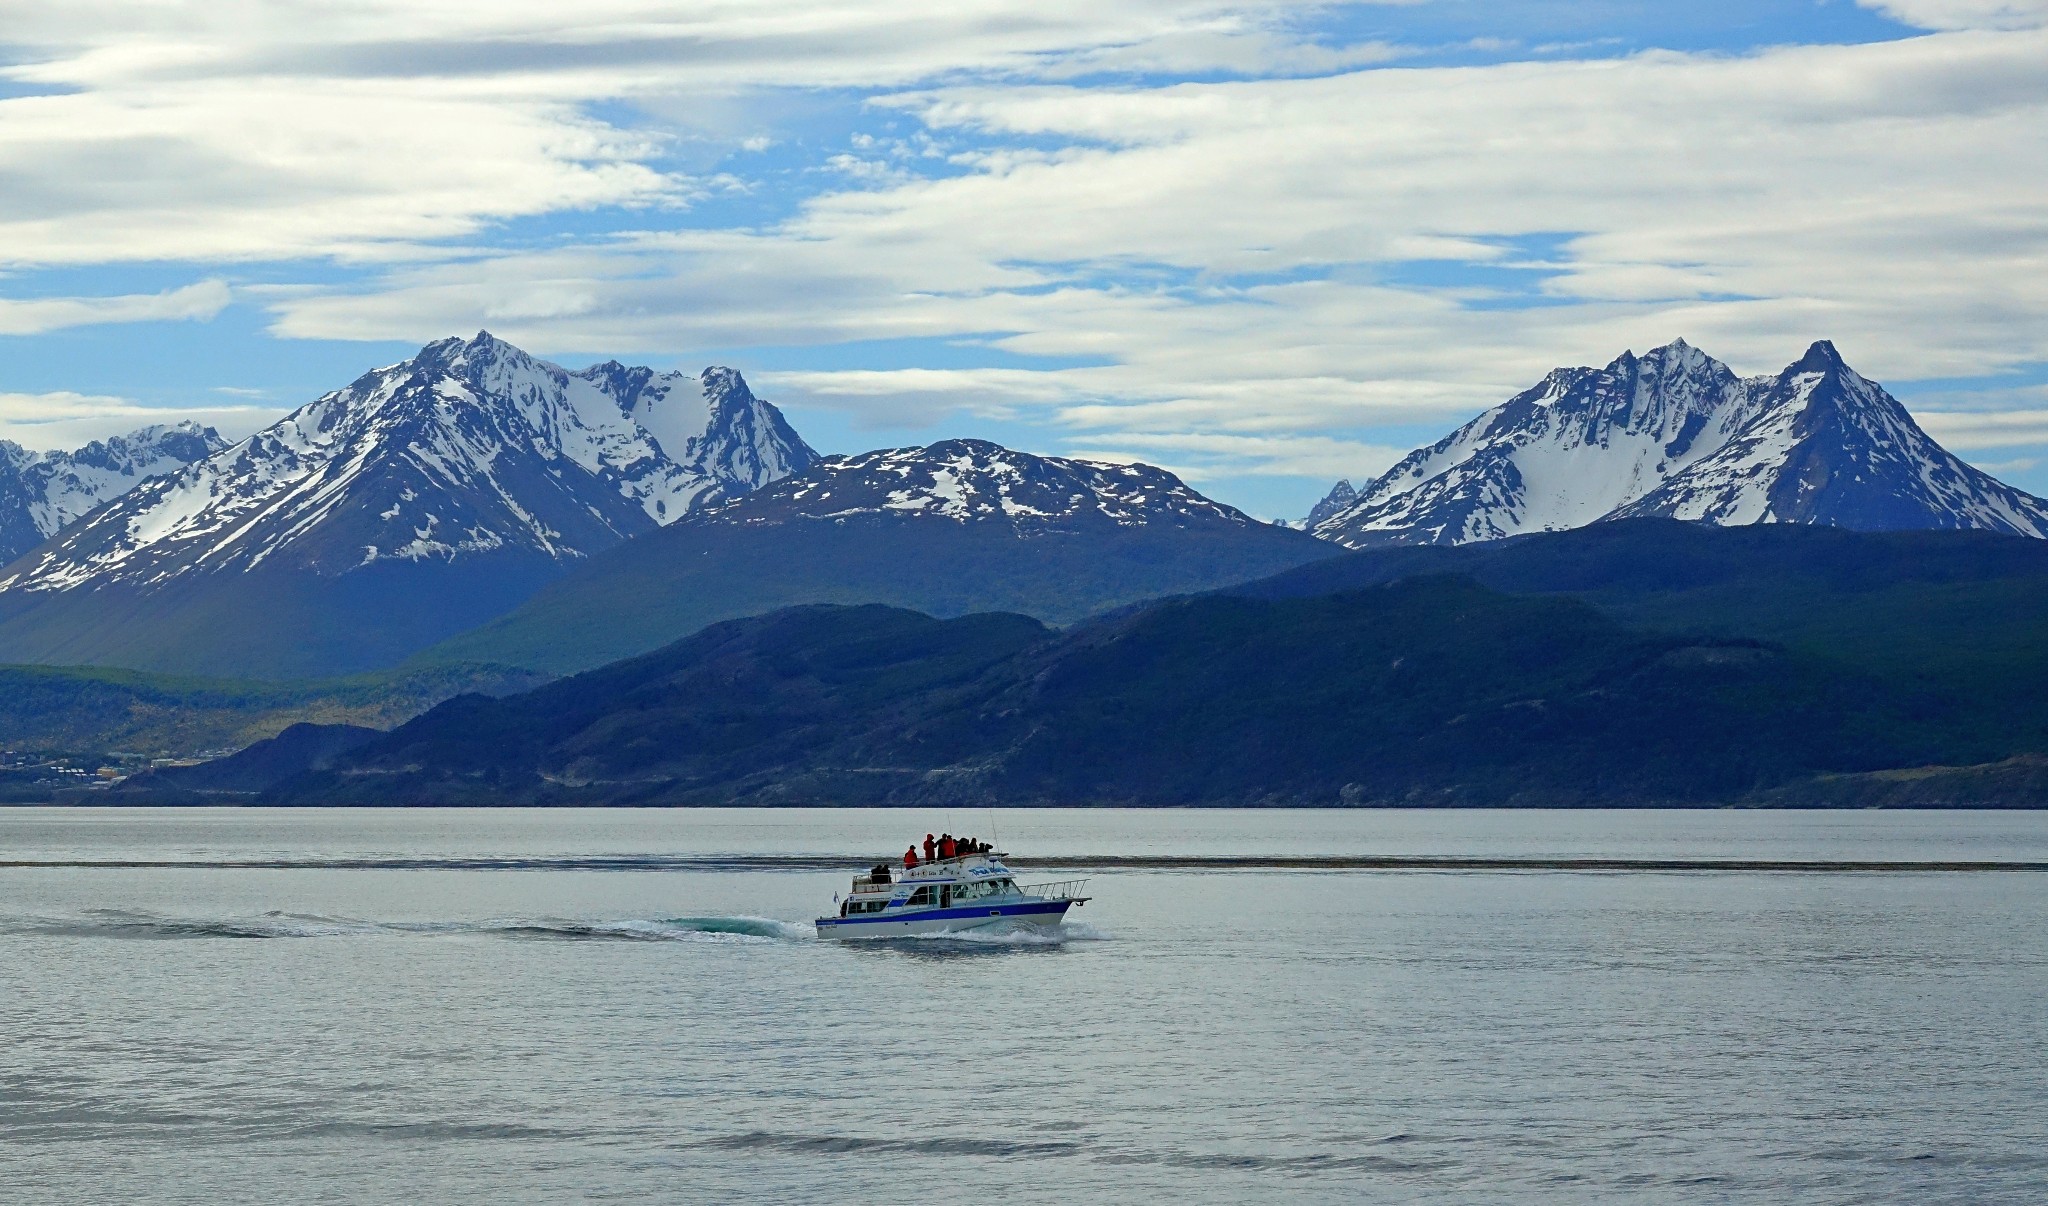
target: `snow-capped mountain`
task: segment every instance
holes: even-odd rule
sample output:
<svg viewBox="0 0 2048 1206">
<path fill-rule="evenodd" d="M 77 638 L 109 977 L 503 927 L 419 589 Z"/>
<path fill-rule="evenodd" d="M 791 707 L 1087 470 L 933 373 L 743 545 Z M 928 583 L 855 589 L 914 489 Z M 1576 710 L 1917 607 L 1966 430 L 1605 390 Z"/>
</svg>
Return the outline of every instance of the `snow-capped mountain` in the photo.
<svg viewBox="0 0 2048 1206">
<path fill-rule="evenodd" d="M 221 450 L 227 443 L 211 428 L 188 421 L 165 425 L 151 425 L 70 451 L 32 452 L 10 441 L 0 440 L 0 564 L 13 561 L 98 505 L 124 493 L 146 479 L 176 470 Z"/>
<path fill-rule="evenodd" d="M 822 458 L 808 470 L 692 515 L 583 562 L 512 611 L 421 655 L 425 661 L 516 666 L 554 673 L 572 673 L 660 647 L 720 621 L 807 604 L 887 604 L 944 616 L 991 611 L 1019 612 L 1060 624 L 1159 595 L 1206 591 L 1265 576 L 1335 554 L 1334 548 L 1296 529 L 1262 522 L 1201 495 L 1161 468 L 1037 456 L 975 439 Z"/>
<path fill-rule="evenodd" d="M 0 571 L 0 661 L 112 664 L 150 670 L 273 678 L 318 676 L 386 668 L 418 650 L 502 614 L 591 554 L 810 465 L 816 457 L 773 406 L 754 397 L 736 371 L 714 367 L 696 377 L 608 363 L 573 373 L 481 333 L 429 344 L 410 360 L 368 373 L 237 444 L 140 486 L 82 518 Z"/>
<path fill-rule="evenodd" d="M 373 371 L 249 438 L 148 485 L 7 569 L 0 592 L 66 590 L 90 584 L 160 585 L 185 576 L 285 565 L 332 578 L 383 562 L 427 562 L 517 551 L 564 563 L 809 465 L 816 457 L 772 406 L 753 397 L 736 371 L 713 367 L 697 378 L 610 363 L 572 373 L 481 332 L 474 339 L 437 341 L 406 362 Z"/>
<path fill-rule="evenodd" d="M 807 471 L 700 513 L 691 523 L 761 525 L 805 520 L 892 519 L 921 518 L 1004 526 L 1019 536 L 1117 527 L 1229 525 L 1241 528 L 1259 523 L 1247 515 L 1195 492 L 1167 471 L 1146 465 L 1101 463 L 1027 454 L 982 440 L 958 439 L 928 445 L 822 458 Z"/>
<path fill-rule="evenodd" d="M 1614 516 L 1661 516 L 1730 525 L 1764 522 L 1813 523 L 1860 530 L 1974 529 L 2048 538 L 2048 502 L 2010 487 L 1954 457 L 1926 434 L 1892 395 L 1845 365 L 1832 343 L 1822 341 L 1776 376 L 1748 381 L 1742 412 L 1748 416 L 1716 450 L 1692 462 L 1681 474 L 1616 511 Z"/>
<path fill-rule="evenodd" d="M 1865 530 L 1972 528 L 2048 537 L 2048 505 L 1969 466 L 1933 442 L 1890 394 L 1845 366 L 1832 344 L 1820 341 L 1780 374 L 1740 379 L 1721 363 L 1680 340 L 1641 356 L 1626 353 L 1605 367 L 1555 369 L 1542 382 L 1403 461 L 1356 493 L 1353 502 L 1311 526 L 1315 535 L 1355 549 L 1396 544 L 1458 544 L 1527 532 L 1565 530 L 1610 518 L 1655 515 L 1725 524 L 1765 522 L 1818 523 Z"/>
</svg>

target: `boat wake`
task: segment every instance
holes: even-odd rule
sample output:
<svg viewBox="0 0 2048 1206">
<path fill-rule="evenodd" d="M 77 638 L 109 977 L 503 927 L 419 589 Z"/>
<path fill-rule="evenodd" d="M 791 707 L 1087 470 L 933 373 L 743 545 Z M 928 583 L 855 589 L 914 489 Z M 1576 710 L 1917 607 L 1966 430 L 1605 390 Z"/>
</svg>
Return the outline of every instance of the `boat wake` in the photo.
<svg viewBox="0 0 2048 1206">
<path fill-rule="evenodd" d="M 225 918 L 183 918 L 138 911 L 105 909 L 65 918 L 45 917 L 0 918 L 0 932 L 56 936 L 154 940 L 203 939 L 292 939 L 379 936 L 471 936 L 529 940 L 622 941 L 773 942 L 814 938 L 811 925 L 753 916 L 695 917 L 647 920 L 589 920 L 508 918 L 437 921 L 387 921 L 274 911 L 251 917 Z"/>
<path fill-rule="evenodd" d="M 1028 925 L 1009 927 L 989 927 L 965 930 L 909 935 L 896 939 L 882 939 L 878 941 L 900 941 L 914 943 L 955 943 L 982 946 L 1059 946 L 1070 942 L 1101 941 L 1109 939 L 1108 933 L 1081 922 L 1070 921 L 1055 929 Z"/>
</svg>

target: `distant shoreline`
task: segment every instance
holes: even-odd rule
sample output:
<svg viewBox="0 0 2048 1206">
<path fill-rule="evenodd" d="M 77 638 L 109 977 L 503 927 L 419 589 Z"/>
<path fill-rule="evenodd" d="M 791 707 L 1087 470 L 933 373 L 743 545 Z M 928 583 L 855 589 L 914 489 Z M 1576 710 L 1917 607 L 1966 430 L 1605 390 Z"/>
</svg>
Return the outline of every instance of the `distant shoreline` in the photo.
<svg viewBox="0 0 2048 1206">
<path fill-rule="evenodd" d="M 2048 860 L 1937 860 L 1443 856 L 1252 856 L 1066 855 L 1007 860 L 1021 870 L 1342 871 L 1478 872 L 1903 874 L 1908 873 L 2048 873 Z M 0 869 L 127 870 L 382 870 L 659 872 L 834 871 L 871 861 L 867 854 L 779 854 L 510 857 L 484 856 L 376 856 L 321 858 L 180 859 L 0 859 Z"/>
<path fill-rule="evenodd" d="M 468 811 L 649 812 L 672 813 L 720 810 L 744 810 L 766 812 L 817 811 L 926 811 L 934 809 L 980 810 L 986 808 L 1024 812 L 1071 810 L 1106 812 L 1215 812 L 1392 813 L 1674 812 L 1839 813 L 1864 812 L 2048 812 L 2048 802 L 1951 804 L 1945 803 L 1713 803 L 1709 802 L 1565 804 L 1551 803 L 1509 804 L 1303 804 L 1190 803 L 1185 804 L 997 802 L 891 803 L 744 802 L 683 804 L 506 802 L 502 803 L 276 803 L 243 797 L 169 802 L 108 799 L 105 792 L 92 792 L 89 799 L 0 800 L 0 809 L 63 808 L 84 810 L 193 811 L 216 809 L 242 809 L 302 812 L 363 811 Z"/>
</svg>

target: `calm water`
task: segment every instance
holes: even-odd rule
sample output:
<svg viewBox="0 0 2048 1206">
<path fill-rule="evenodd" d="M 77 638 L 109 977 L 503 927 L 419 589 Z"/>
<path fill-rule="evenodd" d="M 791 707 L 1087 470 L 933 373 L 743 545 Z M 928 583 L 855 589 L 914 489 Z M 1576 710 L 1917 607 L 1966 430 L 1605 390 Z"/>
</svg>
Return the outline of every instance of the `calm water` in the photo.
<svg viewBox="0 0 2048 1206">
<path fill-rule="evenodd" d="M 0 861 L 176 860 L 181 868 L 0 867 L 0 1198 L 15 1200 L 752 1200 L 1309 1201 L 2041 1201 L 2048 1184 L 2048 874 L 1758 874 L 1117 871 L 1096 874 L 1077 934 L 1065 942 L 929 940 L 857 947 L 816 942 L 805 925 L 846 881 L 836 870 L 569 870 L 558 861 L 600 855 L 845 854 L 850 870 L 941 826 L 989 832 L 986 814 L 858 812 L 157 812 L 0 809 Z M 2015 860 L 2048 858 L 2048 815 L 2002 814 L 1053 812 L 997 816 L 1000 840 L 1020 856 L 1381 854 Z M 320 861 L 481 857 L 513 859 L 518 869 L 322 867 Z M 208 866 L 255 856 L 307 862 L 284 871 Z"/>
</svg>

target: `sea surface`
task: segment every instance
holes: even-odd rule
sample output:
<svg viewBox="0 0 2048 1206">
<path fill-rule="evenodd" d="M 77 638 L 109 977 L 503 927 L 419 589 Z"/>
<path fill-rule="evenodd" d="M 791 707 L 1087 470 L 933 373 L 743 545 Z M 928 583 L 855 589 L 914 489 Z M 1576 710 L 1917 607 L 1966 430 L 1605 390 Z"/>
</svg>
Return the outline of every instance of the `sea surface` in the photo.
<svg viewBox="0 0 2048 1206">
<path fill-rule="evenodd" d="M 518 1201 L 1011 1202 L 2036 1202 L 2048 1200 L 2048 872 L 1631 870 L 1630 860 L 2048 863 L 2048 814 L 1685 812 L 140 810 L 0 808 L 0 1201 Z M 859 869 L 943 828 L 997 839 L 1030 880 L 1090 875 L 1089 901 L 1064 939 L 1001 936 L 845 944 L 818 941 L 808 924 Z M 1481 871 L 1278 867 L 1261 860 L 1384 856 L 1510 858 L 1527 866 Z M 1556 870 L 1592 857 L 1621 869 Z"/>
</svg>

